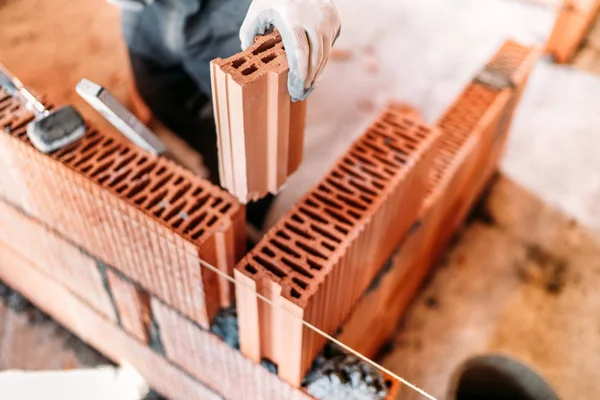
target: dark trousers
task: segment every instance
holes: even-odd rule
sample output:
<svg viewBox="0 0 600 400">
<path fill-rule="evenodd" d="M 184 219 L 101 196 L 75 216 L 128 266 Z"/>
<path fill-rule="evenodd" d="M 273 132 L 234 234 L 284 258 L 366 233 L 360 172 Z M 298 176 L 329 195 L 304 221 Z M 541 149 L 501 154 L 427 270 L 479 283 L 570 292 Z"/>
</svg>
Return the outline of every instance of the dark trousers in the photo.
<svg viewBox="0 0 600 400">
<path fill-rule="evenodd" d="M 241 51 L 238 33 L 249 4 L 249 0 L 157 0 L 139 13 L 123 12 L 123 32 L 128 46 L 130 59 L 138 92 L 155 116 L 166 126 L 202 155 L 204 163 L 209 172 L 211 183 L 219 184 L 217 139 L 211 103 L 210 60 L 219 57 L 226 58 Z M 247 206 L 248 220 L 258 228 L 262 227 L 272 196 L 268 196 L 262 200 Z"/>
</svg>

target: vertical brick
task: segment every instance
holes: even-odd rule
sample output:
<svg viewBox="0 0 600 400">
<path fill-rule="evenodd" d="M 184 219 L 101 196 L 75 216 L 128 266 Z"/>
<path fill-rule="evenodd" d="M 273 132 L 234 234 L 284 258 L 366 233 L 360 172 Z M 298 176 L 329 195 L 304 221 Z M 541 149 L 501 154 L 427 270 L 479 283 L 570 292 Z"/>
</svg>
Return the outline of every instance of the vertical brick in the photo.
<svg viewBox="0 0 600 400">
<path fill-rule="evenodd" d="M 391 105 L 349 149 L 319 183 L 310 191 L 280 220 L 236 267 L 236 277 L 243 275 L 255 282 L 254 287 L 258 293 L 270 299 L 277 307 L 270 307 L 247 292 L 247 288 L 237 284 L 236 296 L 247 301 L 237 303 L 240 326 L 241 351 L 253 359 L 267 357 L 278 365 L 280 377 L 296 386 L 327 339 L 303 328 L 299 321 L 303 319 L 329 334 L 334 333 L 416 218 L 427 189 L 429 172 L 433 162 L 439 131 L 423 124 L 413 112 Z M 281 306 L 298 318 L 293 318 L 278 310 Z"/>
<path fill-rule="evenodd" d="M 302 158 L 306 105 L 304 101 L 292 103 L 287 88 L 288 73 L 289 69 L 281 38 L 278 33 L 274 32 L 257 38 L 256 43 L 244 51 L 227 59 L 216 59 L 211 62 L 213 101 L 218 138 L 220 173 L 222 185 L 243 203 L 260 198 L 269 193 L 276 194 L 287 179 L 298 167 Z"/>
</svg>

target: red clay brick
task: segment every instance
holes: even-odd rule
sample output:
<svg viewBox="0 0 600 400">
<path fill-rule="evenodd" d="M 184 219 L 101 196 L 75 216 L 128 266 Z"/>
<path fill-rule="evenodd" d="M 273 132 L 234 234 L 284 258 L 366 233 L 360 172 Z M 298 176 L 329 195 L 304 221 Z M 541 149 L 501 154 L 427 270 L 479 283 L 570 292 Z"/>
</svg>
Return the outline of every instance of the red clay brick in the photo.
<svg viewBox="0 0 600 400">
<path fill-rule="evenodd" d="M 119 275 L 110 269 L 106 269 L 106 275 L 115 305 L 118 311 L 119 320 L 124 330 L 142 342 L 148 343 L 149 339 L 148 334 L 148 330 L 151 322 L 150 299 L 148 293 L 126 281 Z"/>
<path fill-rule="evenodd" d="M 20 105 L 0 91 L 0 126 L 4 131 L 0 136 L 1 196 L 20 206 L 29 214 L 49 225 L 110 265 L 115 267 L 149 291 L 205 326 L 220 306 L 226 307 L 232 303 L 232 288 L 208 271 L 201 277 L 198 257 L 231 275 L 234 264 L 241 257 L 245 241 L 244 208 L 225 192 L 163 158 L 152 156 L 122 138 L 90 129 L 83 139 L 51 155 L 42 155 L 31 146 L 26 135 L 26 124 L 31 118 Z M 215 305 L 207 310 L 205 304 Z M 207 284 L 217 281 L 218 285 Z"/>
<path fill-rule="evenodd" d="M 0 242 L 27 259 L 39 269 L 51 276 L 73 292 L 92 307 L 113 321 L 116 321 L 115 311 L 110 298 L 103 284 L 102 277 L 98 269 L 96 261 L 74 246 L 66 242 L 55 233 L 39 223 L 23 215 L 13 207 L 0 201 Z"/>
<path fill-rule="evenodd" d="M 475 79 L 448 109 L 438 123 L 442 131 L 439 150 L 431 174 L 428 195 L 421 209 L 421 217 L 417 226 L 408 234 L 391 259 L 389 269 L 373 289 L 364 294 L 353 313 L 344 324 L 338 339 L 368 357 L 374 357 L 393 332 L 399 319 L 416 294 L 424 279 L 458 227 L 462 222 L 496 169 L 506 138 L 512 116 L 533 65 L 539 56 L 539 50 L 508 41 L 499 50 L 485 69 L 506 77 L 510 85 L 502 89 L 494 89 Z"/>
<path fill-rule="evenodd" d="M 397 245 L 416 217 L 425 194 L 439 132 L 421 123 L 412 112 L 392 106 L 382 114 L 354 144 L 322 180 L 297 203 L 266 235 L 253 250 L 236 267 L 236 276 L 243 284 L 236 289 L 242 351 L 254 361 L 265 357 L 278 364 L 280 377 L 297 386 L 326 339 L 303 330 L 298 321 L 284 314 L 275 315 L 244 286 L 249 287 L 331 335 L 347 316 L 354 304 Z"/>
<path fill-rule="evenodd" d="M 155 353 L 146 346 L 129 336 L 113 324 L 95 312 L 65 288 L 33 267 L 26 259 L 4 246 L 0 244 L 0 278 L 9 285 L 24 295 L 39 307 L 86 342 L 100 351 L 117 363 L 127 362 L 138 370 L 155 390 L 168 398 L 175 400 L 200 399 L 205 400 L 221 400 L 222 397 Z"/>
<path fill-rule="evenodd" d="M 227 399 L 259 399 L 263 400 L 296 399 L 311 399 L 305 392 L 290 386 L 262 367 L 241 355 L 241 353 L 231 348 L 216 336 L 204 330 L 162 303 L 152 299 L 152 312 L 158 324 L 165 352 L 167 358 L 187 371 L 193 376 L 222 394 Z"/>
<path fill-rule="evenodd" d="M 211 62 L 213 101 L 218 138 L 221 185 L 236 196 L 242 203 L 262 197 L 269 192 L 276 194 L 287 179 L 298 167 L 302 158 L 306 105 L 305 101 L 292 103 L 287 88 L 288 73 L 289 69 L 281 38 L 277 32 L 262 36 L 258 36 L 255 43 L 243 52 L 226 59 L 216 59 Z"/>
</svg>

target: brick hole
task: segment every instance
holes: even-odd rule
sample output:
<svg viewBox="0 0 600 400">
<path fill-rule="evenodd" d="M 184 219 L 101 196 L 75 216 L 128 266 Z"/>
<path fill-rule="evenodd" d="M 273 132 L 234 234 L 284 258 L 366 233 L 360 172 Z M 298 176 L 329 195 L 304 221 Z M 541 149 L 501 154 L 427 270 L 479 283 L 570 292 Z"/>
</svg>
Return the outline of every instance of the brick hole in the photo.
<svg viewBox="0 0 600 400">
<path fill-rule="evenodd" d="M 246 264 L 244 268 L 247 272 L 250 272 L 252 274 L 256 274 L 258 272 L 256 268 L 255 268 L 249 264 Z"/>
<path fill-rule="evenodd" d="M 84 154 L 89 151 L 95 147 L 101 142 L 102 138 L 103 137 L 99 137 L 95 139 L 92 139 L 86 146 L 81 149 L 81 153 Z"/>
<path fill-rule="evenodd" d="M 185 185 L 180 189 L 172 196 L 170 200 L 171 202 L 175 202 L 180 199 L 191 189 L 192 185 L 189 183 Z"/>
<path fill-rule="evenodd" d="M 349 179 L 349 184 L 362 192 L 371 196 L 376 197 L 377 195 L 377 193 L 376 192 L 357 182 L 351 179 L 350 181 Z"/>
<path fill-rule="evenodd" d="M 295 244 L 302 249 L 312 255 L 316 257 L 320 258 L 327 261 L 327 257 L 320 252 L 314 248 L 299 241 L 296 241 Z"/>
<path fill-rule="evenodd" d="M 333 192 L 332 191 L 324 185 L 322 184 L 321 184 L 318 186 L 318 190 L 322 191 L 329 194 Z"/>
<path fill-rule="evenodd" d="M 220 211 L 221 213 L 225 213 L 230 209 L 232 205 L 229 203 L 226 204 L 222 207 Z"/>
<path fill-rule="evenodd" d="M 132 172 L 130 171 L 124 171 L 126 172 L 122 173 L 116 177 L 109 183 L 109 187 L 113 187 L 113 188 L 119 184 L 125 179 L 127 178 L 127 176 Z M 117 193 L 122 193 L 122 190 L 117 189 Z"/>
<path fill-rule="evenodd" d="M 314 237 L 307 232 L 298 228 L 293 225 L 289 223 L 285 222 L 284 225 L 285 228 L 293 232 L 298 235 L 310 240 L 314 239 Z"/>
<path fill-rule="evenodd" d="M 199 238 L 205 233 L 205 229 L 199 229 L 199 230 L 191 235 L 192 240 L 197 240 Z"/>
<path fill-rule="evenodd" d="M 218 219 L 218 217 L 217 216 L 213 216 L 208 220 L 207 225 L 208 227 L 212 226 Z"/>
<path fill-rule="evenodd" d="M 241 71 L 242 75 L 247 76 L 257 71 L 258 69 L 258 67 L 254 64 L 249 67 L 248 67 Z"/>
<path fill-rule="evenodd" d="M 167 190 L 163 190 L 153 197 L 145 207 L 148 211 L 149 210 L 153 209 L 156 205 L 164 199 L 168 193 L 168 191 Z"/>
<path fill-rule="evenodd" d="M 329 206 L 339 210 L 343 209 L 343 206 L 338 203 L 337 203 L 330 199 L 315 192 L 315 193 L 312 194 L 315 198 Z"/>
<path fill-rule="evenodd" d="M 360 195 L 359 198 L 361 200 L 367 203 L 368 204 L 372 204 L 372 200 L 371 198 L 364 195 Z"/>
<path fill-rule="evenodd" d="M 355 144 L 354 148 L 352 150 L 353 152 L 357 152 L 360 153 L 365 154 L 367 153 L 366 149 L 364 149 L 361 145 Z"/>
<path fill-rule="evenodd" d="M 374 180 L 372 182 L 371 180 L 371 184 L 375 187 L 380 190 L 383 190 L 384 189 L 384 185 Z"/>
<path fill-rule="evenodd" d="M 203 192 L 203 189 L 200 187 L 196 187 L 196 188 L 192 194 L 193 197 L 195 197 L 199 195 Z"/>
<path fill-rule="evenodd" d="M 254 261 L 258 263 L 279 278 L 283 278 L 288 275 L 273 264 L 269 262 L 265 259 L 257 255 L 255 255 L 252 257 Z"/>
<path fill-rule="evenodd" d="M 370 166 L 375 166 L 376 164 L 370 160 L 354 152 L 351 153 L 352 156 L 363 164 L 369 165 Z M 361 168 L 364 168 L 364 165 L 361 165 Z"/>
<path fill-rule="evenodd" d="M 164 218 L 165 221 L 167 222 L 171 220 L 174 216 L 179 214 L 182 209 L 184 208 L 185 204 L 186 203 L 184 203 L 180 205 L 171 210 Z"/>
<path fill-rule="evenodd" d="M 266 64 L 267 64 L 274 60 L 277 56 L 276 54 L 271 54 L 265 57 L 261 58 L 261 61 Z"/>
<path fill-rule="evenodd" d="M 146 201 L 147 197 L 148 196 L 142 195 L 144 196 L 141 196 L 135 200 L 135 204 L 137 205 L 141 205 Z"/>
<path fill-rule="evenodd" d="M 332 245 L 327 242 L 323 241 L 321 241 L 321 245 L 331 251 L 333 251 L 335 250 L 335 246 Z"/>
<path fill-rule="evenodd" d="M 379 154 L 384 154 L 382 155 L 388 154 L 388 152 L 375 145 L 372 143 L 365 141 L 363 141 L 362 144 L 366 147 Z"/>
<path fill-rule="evenodd" d="M 188 214 L 193 214 L 201 208 L 209 199 L 210 195 L 208 194 L 206 194 L 206 195 L 202 197 L 197 199 L 196 203 L 192 206 L 190 210 L 188 210 Z"/>
<path fill-rule="evenodd" d="M 223 202 L 223 199 L 218 197 L 216 198 L 215 198 L 211 205 L 212 208 L 216 208 L 219 204 Z"/>
<path fill-rule="evenodd" d="M 116 189 L 117 193 L 122 194 L 122 192 L 126 190 L 129 186 L 129 185 L 130 184 L 126 183 L 122 185 Z"/>
<path fill-rule="evenodd" d="M 394 163 L 387 159 L 376 154 L 372 156 L 382 163 L 392 168 L 397 169 L 401 166 L 399 165 Z M 395 173 L 393 172 L 390 174 L 392 175 Z"/>
<path fill-rule="evenodd" d="M 189 222 L 184 230 L 184 234 L 189 234 L 187 233 L 191 232 L 206 218 L 207 214 L 205 211 L 204 213 L 202 213 L 198 216 L 194 218 Z"/>
<path fill-rule="evenodd" d="M 290 240 L 291 238 L 288 234 L 281 230 L 278 230 L 275 235 L 286 240 Z"/>
<path fill-rule="evenodd" d="M 301 218 L 298 214 L 295 213 L 291 215 L 292 220 L 293 220 L 299 223 L 304 224 L 305 222 L 305 220 Z"/>
<path fill-rule="evenodd" d="M 186 219 L 182 218 L 180 218 L 176 220 L 172 225 L 173 228 L 178 229 L 181 225 Z"/>
<path fill-rule="evenodd" d="M 174 181 L 174 185 L 178 185 L 182 183 L 184 179 L 182 176 L 179 176 L 175 182 Z"/>
<path fill-rule="evenodd" d="M 305 290 L 308 286 L 309 285 L 305 282 L 293 276 L 292 281 L 300 287 Z"/>
<path fill-rule="evenodd" d="M 114 139 L 110 138 L 108 138 L 102 145 L 102 147 L 107 147 L 111 146 L 114 142 Z"/>
<path fill-rule="evenodd" d="M 281 260 L 282 262 L 293 270 L 301 275 L 306 277 L 310 279 L 314 278 L 314 275 L 309 272 L 294 262 L 282 256 Z"/>
<path fill-rule="evenodd" d="M 119 154 L 122 156 L 123 156 L 130 152 L 130 148 L 126 147 L 121 147 L 121 150 Z"/>
<path fill-rule="evenodd" d="M 132 177 L 132 180 L 135 181 L 150 173 L 156 166 L 156 163 L 152 163 L 148 165 L 140 170 L 137 174 Z M 140 164 L 138 161 L 138 165 Z"/>
<path fill-rule="evenodd" d="M 153 185 L 150 191 L 153 192 L 163 187 L 168 182 L 173 178 L 173 174 L 172 173 L 166 175 Z"/>
<path fill-rule="evenodd" d="M 103 164 L 99 165 L 91 174 L 90 177 L 93 178 L 97 177 L 97 176 L 103 172 L 107 171 L 110 167 L 116 161 L 112 160 L 109 160 Z"/>
<path fill-rule="evenodd" d="M 299 207 L 299 211 L 303 214 L 315 221 L 318 222 L 325 224 L 328 224 L 328 221 L 323 218 L 317 214 L 314 213 L 303 207 Z"/>
<path fill-rule="evenodd" d="M 322 270 L 323 266 L 322 265 L 317 263 L 313 261 L 309 258 L 307 260 L 307 264 L 308 264 L 310 268 L 315 270 L 318 271 Z"/>
<path fill-rule="evenodd" d="M 267 40 L 260 45 L 254 50 L 253 49 L 252 54 L 256 56 L 257 55 L 266 52 L 266 51 L 271 49 L 281 42 L 281 37 L 276 37 Z"/>
<path fill-rule="evenodd" d="M 362 211 L 366 211 L 367 207 L 366 207 L 354 200 L 339 194 L 335 197 L 342 201 L 349 206 Z"/>
<path fill-rule="evenodd" d="M 93 158 L 96 153 L 96 151 L 92 152 L 91 152 L 79 160 L 74 164 L 74 167 L 77 168 L 81 167 L 82 165 L 86 163 Z M 89 169 L 88 170 L 92 167 L 91 166 L 87 168 Z"/>
<path fill-rule="evenodd" d="M 361 215 L 358 213 L 352 210 L 346 210 L 346 213 L 352 217 L 358 220 L 360 219 Z"/>
<path fill-rule="evenodd" d="M 337 238 L 337 237 L 316 225 L 312 224 L 310 226 L 312 230 L 313 230 L 323 236 L 337 243 L 341 243 L 341 239 Z"/>
<path fill-rule="evenodd" d="M 264 254 L 268 256 L 269 257 L 275 257 L 276 255 L 271 249 L 266 246 L 263 246 L 260 251 Z"/>
<path fill-rule="evenodd" d="M 231 66 L 235 69 L 237 69 L 243 65 L 247 60 L 246 58 L 242 57 L 241 57 L 237 59 L 233 61 L 232 60 Z"/>
<path fill-rule="evenodd" d="M 161 166 L 159 170 L 155 172 L 155 175 L 158 176 L 162 175 L 165 171 L 166 173 L 167 168 L 165 166 Z"/>
<path fill-rule="evenodd" d="M 301 258 L 301 255 L 286 245 L 273 238 L 269 240 L 271 244 L 287 254 L 291 255 L 293 257 L 298 259 Z"/>
<path fill-rule="evenodd" d="M 309 206 L 313 208 L 319 209 L 319 204 L 312 200 L 313 199 L 307 198 L 306 198 L 304 202 Z"/>
<path fill-rule="evenodd" d="M 291 296 L 295 298 L 301 298 L 301 293 L 296 290 L 295 288 L 291 288 L 290 293 Z"/>
<path fill-rule="evenodd" d="M 364 182 L 365 178 L 365 177 L 357 173 L 351 169 L 345 166 L 340 164 L 339 166 L 338 164 L 338 168 L 347 174 L 357 179 L 363 180 Z M 357 165 L 353 163 L 352 163 L 353 166 Z"/>
<path fill-rule="evenodd" d="M 123 160 L 116 166 L 115 165 L 115 170 L 118 171 L 125 167 L 126 166 L 134 160 L 136 156 L 137 155 L 133 154 L 128 157 L 127 157 Z"/>
<path fill-rule="evenodd" d="M 148 179 L 145 179 L 140 181 L 134 186 L 130 189 L 129 193 L 127 193 L 127 198 L 132 198 L 143 190 L 148 186 L 150 182 Z"/>
<path fill-rule="evenodd" d="M 118 145 L 114 147 L 103 153 L 97 158 L 97 162 L 99 162 L 109 157 L 118 151 L 119 149 Z"/>
<path fill-rule="evenodd" d="M 390 176 L 393 176 L 395 172 L 392 170 L 386 167 L 384 167 L 383 170 L 385 172 Z"/>
<path fill-rule="evenodd" d="M 137 165 L 138 163 L 138 166 L 143 164 L 146 163 L 147 159 L 148 161 L 147 157 L 143 157 L 139 159 Z"/>
<path fill-rule="evenodd" d="M 330 178 L 326 178 L 326 182 L 330 184 L 332 186 L 340 191 L 350 195 L 355 194 L 351 190 L 338 183 Z"/>
</svg>

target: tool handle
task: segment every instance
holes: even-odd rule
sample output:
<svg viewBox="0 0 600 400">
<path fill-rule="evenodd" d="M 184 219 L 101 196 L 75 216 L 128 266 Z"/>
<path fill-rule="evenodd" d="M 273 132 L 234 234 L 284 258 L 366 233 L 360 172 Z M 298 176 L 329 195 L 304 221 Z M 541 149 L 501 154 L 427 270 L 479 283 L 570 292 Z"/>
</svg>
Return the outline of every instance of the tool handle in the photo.
<svg viewBox="0 0 600 400">
<path fill-rule="evenodd" d="M 0 64 L 0 86 L 10 95 L 14 97 L 18 97 L 20 101 L 24 103 L 27 109 L 33 112 L 38 116 L 44 116 L 49 113 L 43 104 L 37 100 L 35 96 L 25 88 L 23 84 L 15 77 L 10 74 L 2 64 Z"/>
</svg>

